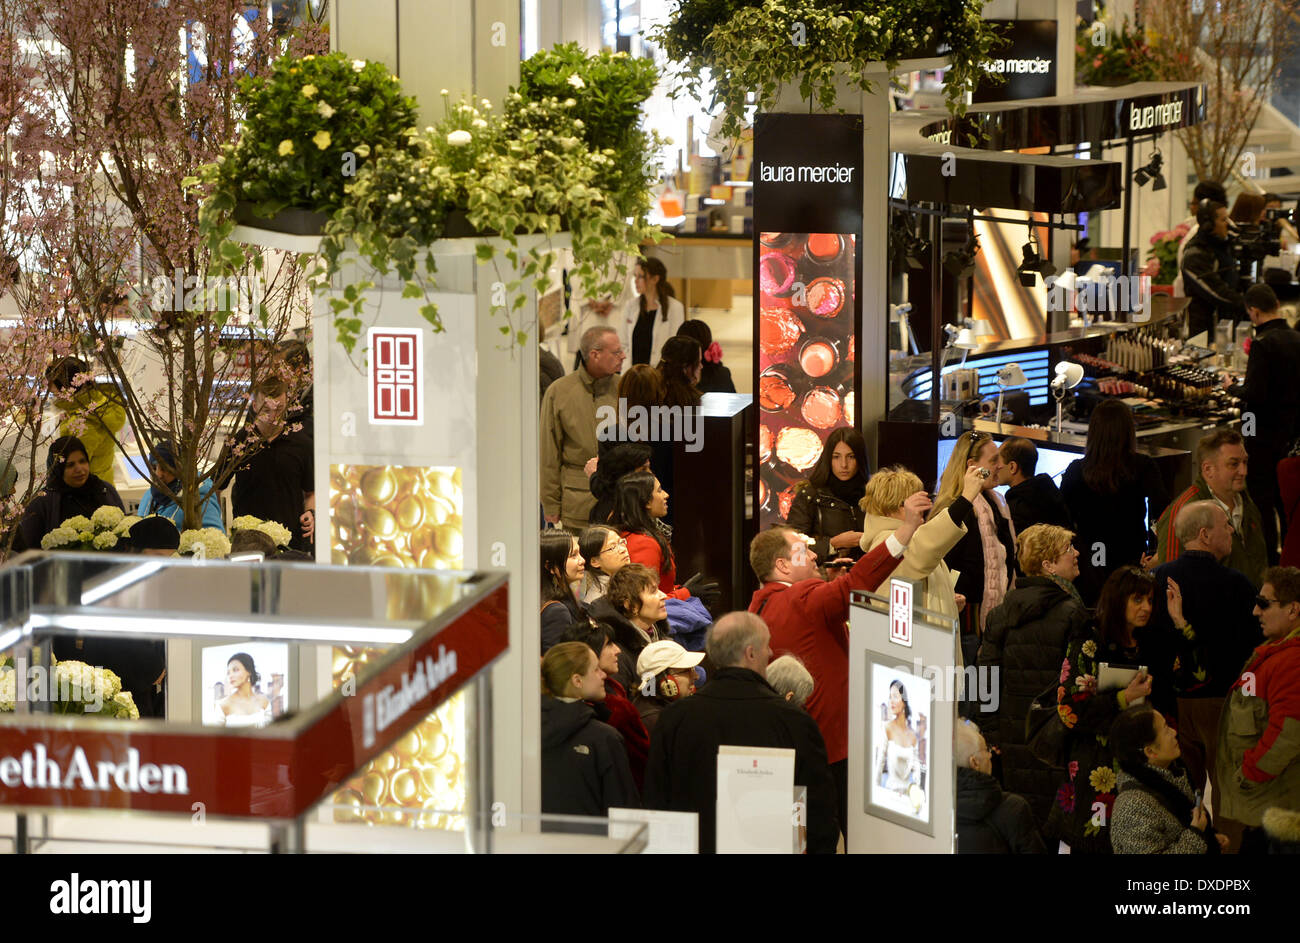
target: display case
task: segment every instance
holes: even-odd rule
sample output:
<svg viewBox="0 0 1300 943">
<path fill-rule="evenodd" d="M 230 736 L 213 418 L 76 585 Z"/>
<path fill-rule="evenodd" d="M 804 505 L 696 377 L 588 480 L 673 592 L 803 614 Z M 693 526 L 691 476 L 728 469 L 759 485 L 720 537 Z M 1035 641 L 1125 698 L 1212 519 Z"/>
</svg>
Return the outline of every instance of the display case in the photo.
<svg viewBox="0 0 1300 943">
<path fill-rule="evenodd" d="M 257 821 L 270 826 L 273 850 L 302 850 L 307 814 L 395 744 L 423 744 L 417 729 L 434 709 L 472 682 L 464 773 L 469 781 L 466 835 L 478 851 L 490 847 L 491 764 L 489 666 L 509 648 L 507 574 L 273 563 L 259 565 L 121 556 L 29 553 L 1 571 L 0 684 L 0 806 L 18 813 L 16 850 L 27 850 L 31 813 L 74 809 Z M 385 783 L 386 794 L 420 794 L 424 814 L 439 812 L 441 777 L 406 771 L 406 784 Z M 333 676 L 339 648 L 373 653 L 339 680 Z"/>
</svg>

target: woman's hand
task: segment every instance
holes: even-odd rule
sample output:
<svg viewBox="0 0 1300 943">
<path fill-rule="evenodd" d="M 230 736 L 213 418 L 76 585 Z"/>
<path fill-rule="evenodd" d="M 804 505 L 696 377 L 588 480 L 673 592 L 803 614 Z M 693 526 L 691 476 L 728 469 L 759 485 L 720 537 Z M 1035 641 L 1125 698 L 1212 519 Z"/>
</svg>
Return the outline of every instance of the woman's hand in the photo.
<svg viewBox="0 0 1300 943">
<path fill-rule="evenodd" d="M 1171 577 L 1167 582 L 1166 594 L 1167 598 L 1167 608 L 1174 627 L 1181 630 L 1187 624 L 1184 615 L 1180 587 Z"/>
<path fill-rule="evenodd" d="M 1204 808 L 1202 805 L 1197 805 L 1192 815 L 1191 822 L 1191 827 L 1199 831 L 1204 831 L 1209 824 L 1208 817 Z"/>
<path fill-rule="evenodd" d="M 598 456 L 590 459 L 584 464 L 584 472 L 589 479 L 595 472 L 598 466 Z"/>
<path fill-rule="evenodd" d="M 925 514 L 932 508 L 932 503 L 927 493 L 923 491 L 918 491 L 907 498 L 903 504 L 903 524 L 895 531 L 895 536 L 898 541 L 905 545 L 909 543 L 916 530 L 924 520 Z"/>
<path fill-rule="evenodd" d="M 1217 833 L 1215 836 L 1222 852 L 1226 852 L 1230 842 L 1229 837 L 1223 834 Z"/>
<path fill-rule="evenodd" d="M 1156 555 L 1152 553 L 1141 555 L 1140 563 L 1142 570 L 1150 570 L 1156 559 Z"/>
<path fill-rule="evenodd" d="M 987 479 L 987 470 L 975 465 L 967 468 L 963 481 L 962 496 L 971 502 L 983 489 L 984 484 Z"/>
<path fill-rule="evenodd" d="M 1139 672 L 1129 683 L 1124 692 L 1126 704 L 1132 705 L 1136 699 L 1150 695 L 1152 687 L 1152 677 L 1144 672 Z"/>
<path fill-rule="evenodd" d="M 966 596 L 959 593 L 955 593 L 954 598 L 958 612 L 964 611 L 967 601 Z"/>
<path fill-rule="evenodd" d="M 863 532 L 853 531 L 845 531 L 830 538 L 830 546 L 834 549 L 839 549 L 854 548 L 858 547 L 863 536 Z"/>
</svg>

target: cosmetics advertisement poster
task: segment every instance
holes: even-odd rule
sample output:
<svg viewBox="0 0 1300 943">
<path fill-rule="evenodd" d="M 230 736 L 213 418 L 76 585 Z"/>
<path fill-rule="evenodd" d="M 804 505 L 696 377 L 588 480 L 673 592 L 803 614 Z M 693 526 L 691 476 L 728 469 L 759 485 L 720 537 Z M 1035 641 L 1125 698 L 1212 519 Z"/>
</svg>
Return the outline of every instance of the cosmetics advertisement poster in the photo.
<svg viewBox="0 0 1300 943">
<path fill-rule="evenodd" d="M 933 686 L 930 680 L 912 673 L 908 668 L 869 661 L 870 696 L 867 705 L 867 728 L 869 732 L 867 810 L 928 833 L 931 819 L 931 782 L 929 774 L 929 728 L 933 712 Z"/>
<path fill-rule="evenodd" d="M 758 415 L 755 497 L 759 531 L 787 520 L 799 482 L 806 480 L 822 455 L 827 438 L 835 428 L 857 427 L 861 312 L 857 289 L 860 267 L 862 117 L 858 115 L 758 115 L 755 138 L 755 207 L 757 238 L 755 248 L 755 366 Z"/>
<path fill-rule="evenodd" d="M 204 647 L 201 652 L 202 723 L 207 726 L 260 727 L 269 724 L 288 710 L 290 646 L 286 643 L 246 641 L 224 645 Z"/>
</svg>

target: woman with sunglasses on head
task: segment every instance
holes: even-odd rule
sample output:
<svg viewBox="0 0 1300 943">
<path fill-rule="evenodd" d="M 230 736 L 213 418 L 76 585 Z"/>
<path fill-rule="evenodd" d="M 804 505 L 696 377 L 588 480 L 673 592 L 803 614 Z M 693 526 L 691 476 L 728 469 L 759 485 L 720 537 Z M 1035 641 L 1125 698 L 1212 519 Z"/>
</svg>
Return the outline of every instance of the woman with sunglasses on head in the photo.
<svg viewBox="0 0 1300 943">
<path fill-rule="evenodd" d="M 1062 476 L 1060 492 L 1078 528 L 1076 545 L 1080 550 L 1080 576 L 1077 584 L 1085 605 L 1094 605 L 1108 576 L 1121 566 L 1142 564 L 1146 552 L 1156 544 L 1150 533 L 1171 501 L 1155 460 L 1136 451 L 1136 428 L 1130 407 L 1115 399 L 1100 402 L 1089 419 L 1085 457 L 1070 464 Z"/>
<path fill-rule="evenodd" d="M 627 547 L 627 542 L 614 528 L 604 525 L 594 525 L 583 531 L 579 538 L 579 550 L 585 565 L 580 594 L 583 603 L 589 604 L 606 595 L 610 578 L 624 566 L 631 562 Z"/>
<path fill-rule="evenodd" d="M 954 591 L 966 600 L 959 617 L 964 664 L 974 664 L 989 612 L 1000 604 L 1015 584 L 1015 532 L 1007 505 L 995 491 L 1000 463 L 998 446 L 986 432 L 967 432 L 958 438 L 940 480 L 937 498 L 929 517 L 934 519 L 963 495 L 969 469 L 979 469 L 983 484 L 982 490 L 966 503 L 955 524 L 966 527 L 966 535 L 943 557 L 947 567 L 959 573 Z"/>
</svg>

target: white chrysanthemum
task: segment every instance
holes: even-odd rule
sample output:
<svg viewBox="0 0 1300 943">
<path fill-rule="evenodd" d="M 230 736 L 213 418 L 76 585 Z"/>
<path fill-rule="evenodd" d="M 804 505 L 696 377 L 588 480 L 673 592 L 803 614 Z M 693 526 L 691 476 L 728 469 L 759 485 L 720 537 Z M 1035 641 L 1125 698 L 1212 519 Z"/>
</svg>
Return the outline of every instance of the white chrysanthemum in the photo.
<svg viewBox="0 0 1300 943">
<path fill-rule="evenodd" d="M 350 63 L 354 72 L 359 72 L 363 70 L 366 64 L 365 60 L 355 59 Z"/>
<path fill-rule="evenodd" d="M 472 135 L 467 130 L 456 130 L 451 132 L 447 136 L 447 140 L 448 144 L 458 147 L 470 144 L 472 140 Z"/>
<path fill-rule="evenodd" d="M 575 73 L 575 74 L 569 76 L 567 80 L 567 84 L 576 89 L 581 89 L 585 88 L 585 82 L 580 76 Z"/>
<path fill-rule="evenodd" d="M 311 84 L 307 84 L 302 87 L 301 94 L 305 97 L 309 99 L 316 95 L 318 91 L 317 87 Z"/>
<path fill-rule="evenodd" d="M 82 515 L 77 515 L 63 521 L 61 526 L 79 532 L 93 532 L 94 526 L 89 518 Z"/>
<path fill-rule="evenodd" d="M 115 533 L 108 531 L 95 536 L 93 543 L 94 548 L 98 550 L 108 550 L 114 548 L 118 541 L 118 537 Z"/>
<path fill-rule="evenodd" d="M 122 521 L 125 515 L 122 509 L 112 506 L 101 506 L 92 513 L 91 522 L 96 530 L 104 530 L 113 528 Z"/>
<path fill-rule="evenodd" d="M 335 113 L 335 109 L 326 102 L 322 101 L 317 104 L 316 109 L 323 119 L 330 119 Z"/>
</svg>

